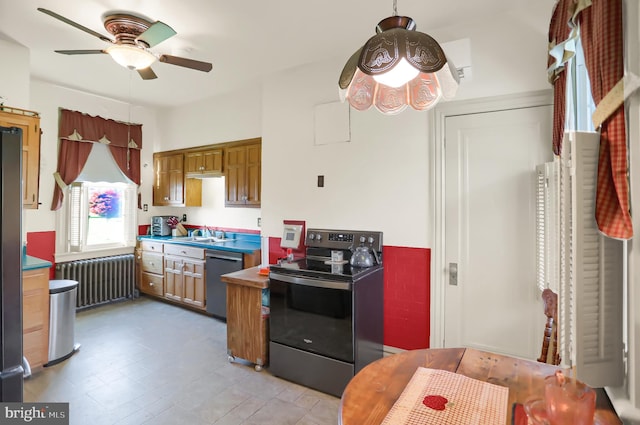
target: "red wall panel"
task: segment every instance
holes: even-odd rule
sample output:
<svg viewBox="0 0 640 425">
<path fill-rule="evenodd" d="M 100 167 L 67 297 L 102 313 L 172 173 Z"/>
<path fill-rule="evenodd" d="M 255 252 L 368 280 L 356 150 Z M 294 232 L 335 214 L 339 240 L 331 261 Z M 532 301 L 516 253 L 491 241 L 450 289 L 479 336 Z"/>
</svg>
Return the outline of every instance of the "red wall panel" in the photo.
<svg viewBox="0 0 640 425">
<path fill-rule="evenodd" d="M 383 262 L 385 270 L 384 285 L 385 296 L 384 305 L 384 345 L 405 349 L 429 348 L 430 330 L 430 249 L 386 246 L 383 249 Z"/>
<path fill-rule="evenodd" d="M 55 250 L 55 231 L 48 231 L 46 232 L 28 232 L 26 236 L 27 242 L 27 255 L 42 259 L 50 262 L 54 265 L 50 269 L 50 279 L 55 279 L 55 260 L 54 256 Z"/>
</svg>

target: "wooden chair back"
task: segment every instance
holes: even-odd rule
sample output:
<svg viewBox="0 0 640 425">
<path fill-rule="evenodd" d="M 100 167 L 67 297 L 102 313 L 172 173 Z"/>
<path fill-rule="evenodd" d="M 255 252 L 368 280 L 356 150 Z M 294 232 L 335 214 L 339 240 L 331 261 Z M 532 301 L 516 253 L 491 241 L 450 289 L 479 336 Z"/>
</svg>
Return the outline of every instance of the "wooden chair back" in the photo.
<svg viewBox="0 0 640 425">
<path fill-rule="evenodd" d="M 540 362 L 556 365 L 560 364 L 561 359 L 557 349 L 557 313 L 558 295 L 548 288 L 542 291 L 542 297 L 544 304 L 544 313 L 547 318 L 545 324 L 540 358 L 536 359 Z"/>
</svg>

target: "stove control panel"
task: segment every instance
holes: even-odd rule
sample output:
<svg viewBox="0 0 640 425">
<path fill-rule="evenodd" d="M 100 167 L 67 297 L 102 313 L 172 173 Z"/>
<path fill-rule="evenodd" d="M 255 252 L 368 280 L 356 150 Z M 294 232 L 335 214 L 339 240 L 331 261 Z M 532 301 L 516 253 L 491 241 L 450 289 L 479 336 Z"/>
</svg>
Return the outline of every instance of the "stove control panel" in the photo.
<svg viewBox="0 0 640 425">
<path fill-rule="evenodd" d="M 378 252 L 382 251 L 382 232 L 372 231 L 335 230 L 326 229 L 308 229 L 305 243 L 307 247 L 313 247 L 333 249 L 347 249 L 358 246 L 363 245 L 370 247 Z"/>
</svg>

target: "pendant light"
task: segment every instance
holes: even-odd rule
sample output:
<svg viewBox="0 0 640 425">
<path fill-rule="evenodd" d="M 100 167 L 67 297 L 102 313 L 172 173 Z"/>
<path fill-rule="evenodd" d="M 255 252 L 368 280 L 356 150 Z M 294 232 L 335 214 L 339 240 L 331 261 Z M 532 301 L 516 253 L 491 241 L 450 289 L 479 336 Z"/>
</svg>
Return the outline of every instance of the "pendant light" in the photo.
<svg viewBox="0 0 640 425">
<path fill-rule="evenodd" d="M 376 28 L 376 34 L 351 56 L 342 71 L 339 81 L 341 97 L 347 100 L 352 107 L 361 111 L 369 109 L 372 105 L 385 114 L 396 114 L 403 111 L 409 105 L 416 110 L 426 110 L 436 105 L 441 98 L 450 99 L 454 97 L 459 83 L 458 71 L 447 58 L 441 46 L 429 35 L 416 31 L 416 24 L 411 18 L 397 15 L 397 0 L 393 0 L 394 15 L 380 21 Z"/>
</svg>

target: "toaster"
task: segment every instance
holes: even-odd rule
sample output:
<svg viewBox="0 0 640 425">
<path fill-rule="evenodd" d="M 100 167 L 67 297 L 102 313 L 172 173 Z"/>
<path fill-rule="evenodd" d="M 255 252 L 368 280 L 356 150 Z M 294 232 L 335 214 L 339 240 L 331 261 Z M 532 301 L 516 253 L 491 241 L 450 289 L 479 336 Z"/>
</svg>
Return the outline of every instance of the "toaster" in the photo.
<svg viewBox="0 0 640 425">
<path fill-rule="evenodd" d="M 153 216 L 151 223 L 151 235 L 156 236 L 167 236 L 171 235 L 171 229 L 166 220 L 174 216 L 170 215 L 167 215 L 165 216 Z"/>
</svg>

